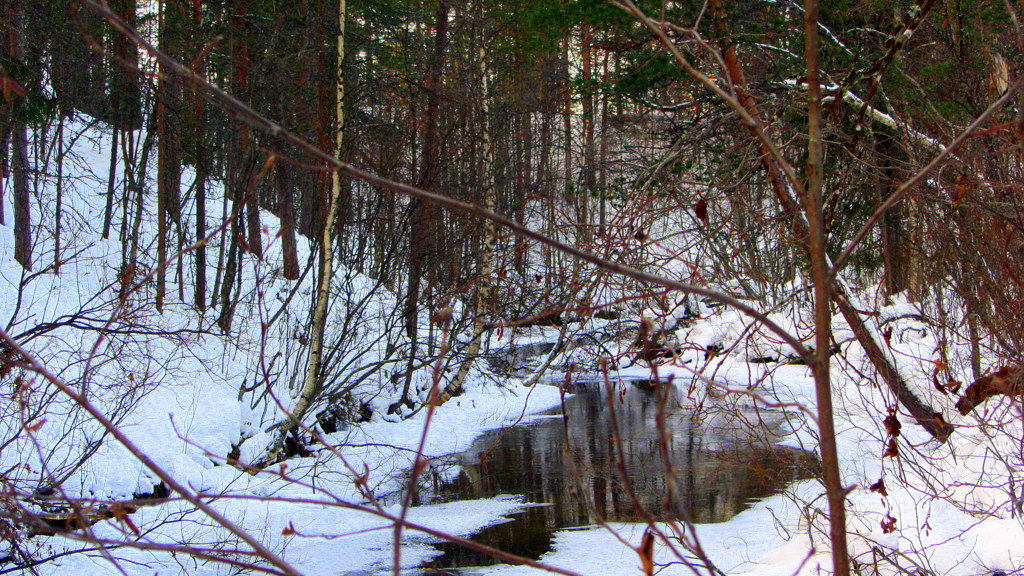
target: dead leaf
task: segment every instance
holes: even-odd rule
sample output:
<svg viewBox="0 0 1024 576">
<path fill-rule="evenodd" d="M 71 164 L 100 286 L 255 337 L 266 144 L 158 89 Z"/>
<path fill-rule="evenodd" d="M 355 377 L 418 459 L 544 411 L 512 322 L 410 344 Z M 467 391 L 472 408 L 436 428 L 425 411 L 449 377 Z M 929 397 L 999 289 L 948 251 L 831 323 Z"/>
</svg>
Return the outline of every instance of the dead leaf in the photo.
<svg viewBox="0 0 1024 576">
<path fill-rule="evenodd" d="M 898 446 L 895 438 L 890 438 L 887 448 L 883 454 L 881 458 L 898 457 L 899 454 Z"/>
<path fill-rule="evenodd" d="M 706 200 L 700 199 L 695 203 L 694 207 L 694 211 L 697 218 L 703 222 L 707 222 L 708 216 L 708 209 Z"/>
<path fill-rule="evenodd" d="M 894 412 L 888 415 L 883 421 L 883 424 L 888 435 L 895 438 L 900 436 L 902 425 Z"/>
<path fill-rule="evenodd" d="M 881 527 L 884 534 L 888 534 L 896 531 L 896 520 L 892 515 L 887 515 L 885 519 L 881 523 Z"/>
<path fill-rule="evenodd" d="M 878 493 L 884 497 L 888 496 L 884 480 L 880 478 L 880 479 L 869 487 L 870 491 Z"/>
</svg>

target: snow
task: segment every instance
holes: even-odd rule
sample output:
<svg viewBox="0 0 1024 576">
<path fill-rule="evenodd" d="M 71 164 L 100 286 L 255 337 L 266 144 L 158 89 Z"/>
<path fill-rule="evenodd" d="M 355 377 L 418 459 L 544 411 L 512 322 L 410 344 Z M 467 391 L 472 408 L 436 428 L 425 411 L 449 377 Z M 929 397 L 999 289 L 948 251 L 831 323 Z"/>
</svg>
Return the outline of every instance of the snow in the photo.
<svg viewBox="0 0 1024 576">
<path fill-rule="evenodd" d="M 522 387 L 520 379 L 497 377 L 476 365 L 462 395 L 437 408 L 390 420 L 382 416 L 398 392 L 387 377 L 397 358 L 385 338 L 398 298 L 362 274 L 343 269 L 339 282 L 350 299 L 335 304 L 329 331 L 347 371 L 331 376 L 373 407 L 373 419 L 320 436 L 315 452 L 256 474 L 244 467 L 259 461 L 273 441 L 272 427 L 295 399 L 287 384 L 303 363 L 301 339 L 312 279 L 296 286 L 279 278 L 280 248 L 275 217 L 264 213 L 266 258 L 243 267 L 244 285 L 260 287 L 244 301 L 230 336 L 216 332 L 211 312 L 203 315 L 171 295 L 162 315 L 148 308 L 154 290 L 146 281 L 131 295 L 117 292 L 122 247 L 116 239 L 98 240 L 106 159 L 102 147 L 82 138 L 75 147 L 85 167 L 64 202 L 82 217 L 65 222 L 63 263 L 59 274 L 44 268 L 53 258 L 53 239 L 41 234 L 36 247 L 38 274 L 19 291 L 25 272 L 14 262 L 11 226 L 0 226 L 0 322 L 13 334 L 74 316 L 91 326 L 141 324 L 152 333 L 99 339 L 95 331 L 62 327 L 22 340 L 34 355 L 108 414 L 136 447 L 174 478 L 307 574 L 376 574 L 390 570 L 394 533 L 388 515 L 396 515 L 421 442 L 426 459 L 465 451 L 482 432 L 529 421 L 562 400 L 555 386 Z M 887 389 L 862 376 L 871 372 L 863 353 L 840 318 L 834 326 L 842 354 L 833 357 L 834 393 L 841 475 L 847 487 L 851 554 L 866 564 L 879 555 L 951 576 L 1020 571 L 1024 562 L 1024 525 L 1012 505 L 1021 467 L 1019 403 L 993 398 L 976 413 L 962 418 L 952 407 L 956 398 L 938 393 L 931 381 L 944 344 L 951 372 L 966 382 L 968 350 L 963 339 L 945 339 L 923 320 L 920 305 L 897 297 L 874 320 L 894 328 L 888 346 L 917 393 L 958 427 L 947 445 L 938 445 L 903 415 L 898 458 L 882 458 L 888 439 L 881 420 L 896 403 Z M 38 377 L 18 390 L 4 382 L 0 435 L 12 442 L 0 451 L 4 483 L 27 494 L 40 486 L 40 470 L 65 478 L 60 487 L 69 498 L 124 500 L 153 491 L 158 478 Z M 815 414 L 815 396 L 810 369 L 794 363 L 793 348 L 737 312 L 695 304 L 698 320 L 685 319 L 679 304 L 665 310 L 653 306 L 641 313 L 675 336 L 682 352 L 656 369 L 661 380 L 671 380 L 697 404 L 710 400 L 785 407 L 794 413 Z M 830 570 L 822 485 L 806 480 L 759 502 L 725 523 L 695 526 L 655 525 L 668 538 L 659 540 L 654 553 L 664 575 L 691 574 L 692 553 L 679 542 L 699 543 L 708 559 L 727 575 L 809 575 Z M 585 574 L 639 574 L 640 559 L 634 550 L 648 527 L 636 523 L 560 530 L 543 562 Z M 234 537 L 180 500 L 140 508 L 131 518 L 149 542 L 227 548 L 235 546 Z M 464 538 L 525 506 L 513 495 L 409 508 L 409 521 Z M 179 554 L 124 548 L 111 552 L 127 574 L 226 574 L 231 568 Z M 120 570 L 97 552 L 64 556 L 35 567 L 39 574 L 112 574 Z M 771 320 L 810 343 L 809 310 L 796 297 L 768 311 Z M 407 528 L 402 539 L 401 566 L 412 569 L 437 554 L 435 538 Z M 809 418 L 794 418 L 785 445 L 817 450 L 817 432 Z M 136 539 L 128 524 L 113 519 L 93 526 L 96 538 Z M 39 556 L 81 547 L 66 538 L 37 536 L 31 542 Z M 514 335 L 517 344 L 552 342 L 561 329 L 547 326 Z M 652 375 L 649 364 L 625 361 L 611 376 L 644 380 Z M 418 400 L 428 397 L 434 366 L 426 366 L 413 379 Z M 536 568 L 502 565 L 478 569 L 497 576 L 540 573 Z M 274 326 L 262 328 L 294 290 L 295 295 Z M 421 473 L 444 478 L 454 472 L 427 464 Z M 497 333 L 488 344 L 496 350 L 514 336 Z M 147 206 L 143 233 L 152 238 L 152 206 Z M 209 202 L 211 225 L 221 218 L 219 201 Z M 40 205 L 52 202 L 53 189 L 41 188 Z M 42 415 L 24 413 L 22 405 L 44 407 Z M 887 496 L 868 489 L 883 478 Z M 895 532 L 881 527 L 888 518 L 895 519 Z M 260 396 L 273 383 L 278 397 Z M 235 448 L 241 467 L 227 462 Z M 78 466 L 79 459 L 95 446 L 95 453 Z M 606 344 L 625 354 L 624 343 Z M 8 193 L 3 211 L 12 214 Z M 144 241 L 141 253 L 155 252 Z M 299 261 L 309 256 L 303 243 Z"/>
</svg>

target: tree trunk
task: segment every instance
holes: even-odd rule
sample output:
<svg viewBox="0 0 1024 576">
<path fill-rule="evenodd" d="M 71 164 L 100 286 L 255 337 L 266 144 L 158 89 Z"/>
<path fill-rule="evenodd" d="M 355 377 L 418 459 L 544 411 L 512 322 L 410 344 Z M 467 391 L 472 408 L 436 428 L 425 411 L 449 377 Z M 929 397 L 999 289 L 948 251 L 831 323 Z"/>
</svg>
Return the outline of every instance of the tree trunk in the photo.
<svg viewBox="0 0 1024 576">
<path fill-rule="evenodd" d="M 122 263 L 122 271 L 129 280 L 134 274 L 133 269 L 137 264 L 140 245 L 141 226 L 144 207 L 144 201 L 145 189 L 144 184 L 145 176 L 148 172 L 148 165 L 153 146 L 154 134 L 151 130 L 147 132 L 142 144 L 138 167 L 131 161 L 125 163 L 126 171 L 127 194 L 131 195 L 135 200 L 134 213 L 131 230 L 126 232 L 126 242 L 129 248 Z M 133 133 L 129 132 L 129 150 L 132 146 Z"/>
<path fill-rule="evenodd" d="M 304 384 L 287 424 L 283 426 L 275 447 L 275 452 L 280 452 L 289 433 L 301 424 L 306 413 L 322 389 L 322 375 L 323 343 L 333 271 L 335 232 L 335 224 L 343 198 L 341 174 L 336 170 L 331 173 L 332 181 L 331 196 L 320 242 L 320 273 L 311 320 L 309 353 Z M 336 121 L 334 147 L 334 157 L 340 158 L 344 141 L 344 87 L 342 72 L 345 50 L 346 0 L 340 0 L 338 14 L 337 56 L 338 60 L 335 88 Z"/>
<path fill-rule="evenodd" d="M 229 332 L 232 323 L 234 306 L 232 292 L 238 267 L 239 253 L 238 240 L 242 232 L 242 226 L 239 218 L 235 217 L 229 226 L 229 243 L 226 256 L 227 260 L 220 286 L 220 312 L 217 319 L 217 324 L 225 334 Z M 232 203 L 233 208 L 232 213 L 236 215 L 240 213 L 240 199 L 236 198 Z"/>
<path fill-rule="evenodd" d="M 245 208 L 247 235 L 247 245 L 248 251 L 254 255 L 257 259 L 261 259 L 263 255 L 262 240 L 262 228 L 260 218 L 260 187 L 257 182 L 252 182 L 253 175 L 250 170 L 246 187 L 243 189 L 245 194 Z"/>
<path fill-rule="evenodd" d="M 204 240 L 207 234 L 206 225 L 206 199 L 207 167 L 205 160 L 200 159 L 196 168 L 195 202 L 196 210 L 196 239 L 198 243 L 195 253 L 195 282 L 193 298 L 193 302 L 198 310 L 203 311 L 206 307 L 206 292 L 207 284 L 206 269 L 207 265 L 206 258 L 206 244 Z"/>
<path fill-rule="evenodd" d="M 168 261 L 169 223 L 180 223 L 180 192 L 181 174 L 180 141 L 178 137 L 178 114 L 174 113 L 180 106 L 180 91 L 170 80 L 171 71 L 161 65 L 156 98 L 157 168 L 157 251 L 155 296 L 157 310 L 162 311 L 166 293 L 166 266 Z M 177 52 L 183 13 L 174 0 L 164 0 L 160 15 L 160 47 L 171 55 Z"/>
<path fill-rule="evenodd" d="M 206 254 L 206 187 L 210 163 L 208 155 L 205 115 L 205 101 L 200 95 L 192 93 L 189 97 L 191 101 L 192 124 L 197 136 L 195 167 L 195 231 L 197 245 L 195 251 L 195 276 L 193 296 L 193 304 L 201 312 L 206 309 L 207 277 L 206 272 L 207 263 Z M 197 29 L 202 23 L 201 0 L 196 0 L 193 5 L 192 22 Z M 197 59 L 197 73 L 204 74 L 203 58 Z"/>
<path fill-rule="evenodd" d="M 907 263 L 904 236 L 903 204 L 898 204 L 885 213 L 882 219 L 881 226 L 885 272 L 885 295 L 891 296 L 907 289 Z M 876 132 L 876 146 L 881 178 L 879 190 L 882 201 L 892 195 L 900 181 L 900 174 L 896 162 L 899 152 L 898 146 L 892 135 L 883 129 Z"/>
<path fill-rule="evenodd" d="M 289 167 L 278 164 L 276 168 L 277 192 L 277 200 L 280 212 L 281 226 L 281 236 L 283 259 L 283 275 L 286 280 L 297 280 L 300 275 L 297 251 L 296 238 L 296 226 L 294 204 L 289 178 Z"/>
<path fill-rule="evenodd" d="M 606 205 L 609 192 L 608 187 L 608 167 L 609 133 L 608 129 L 609 101 L 607 95 L 603 94 L 601 100 L 601 126 L 599 150 L 598 179 L 599 207 L 598 230 L 598 236 L 603 238 L 606 233 L 607 220 Z M 609 56 L 607 51 L 604 56 L 603 69 L 605 75 L 609 75 Z"/>
<path fill-rule="evenodd" d="M 11 124 L 8 121 L 7 112 L 9 111 L 0 109 L 0 225 L 6 225 L 4 205 L 4 198 L 5 192 L 4 185 L 9 175 L 9 167 L 8 154 Z"/>
<path fill-rule="evenodd" d="M 572 91 L 571 84 L 567 82 L 564 88 L 563 101 L 563 129 L 564 139 L 563 158 L 564 192 L 565 202 L 570 206 L 574 205 L 573 190 L 573 149 L 572 126 Z M 569 69 L 571 58 L 570 42 L 568 36 L 563 43 L 563 64 L 565 68 L 565 77 L 570 78 Z"/>
<path fill-rule="evenodd" d="M 829 509 L 830 540 L 834 576 L 848 576 L 850 568 L 848 552 L 845 502 L 846 490 L 842 483 L 839 464 L 832 398 L 830 357 L 831 333 L 830 263 L 827 254 L 827 232 L 823 208 L 824 156 L 820 61 L 818 38 L 818 4 L 816 0 L 808 0 L 806 4 L 805 33 L 805 60 L 807 68 L 808 120 L 808 159 L 806 165 L 807 180 L 804 202 L 809 231 L 807 246 L 810 257 L 814 291 L 815 360 L 812 366 L 815 383 L 818 425 L 823 477 Z"/>
<path fill-rule="evenodd" d="M 14 242 L 14 258 L 25 270 L 31 270 L 32 248 L 30 197 L 30 179 L 31 169 L 28 150 L 27 125 L 12 112 L 11 117 L 11 170 L 13 182 Z M 23 7 L 21 2 L 16 0 L 9 3 L 6 12 L 8 19 L 8 53 L 16 61 L 21 58 L 22 46 Z"/>
<path fill-rule="evenodd" d="M 401 398 L 389 407 L 389 413 L 396 413 L 403 406 L 412 404 L 409 395 L 416 355 L 420 288 L 426 265 L 426 258 L 435 251 L 437 231 L 432 228 L 436 225 L 436 206 L 416 198 L 409 204 L 412 214 L 409 238 L 409 265 L 407 291 L 404 313 L 405 326 L 410 348 Z M 438 168 L 437 147 L 438 110 L 440 103 L 441 82 L 444 70 L 444 53 L 446 42 L 448 14 L 448 6 L 446 0 L 438 3 L 436 19 L 435 39 L 431 64 L 426 81 L 427 99 L 427 108 L 424 120 L 423 155 L 417 187 L 426 190 L 434 190 Z"/>
<path fill-rule="evenodd" d="M 247 250 L 258 256 L 262 253 L 260 242 L 260 230 L 258 208 L 254 203 L 257 198 L 249 196 L 254 188 L 251 181 L 253 177 L 252 162 L 250 155 L 250 130 L 248 125 L 239 122 L 234 135 L 234 144 L 230 147 L 229 152 L 227 180 L 229 184 L 228 192 L 236 206 L 241 203 L 240 207 L 232 212 L 236 218 L 243 221 L 244 225 L 238 226 L 238 233 L 244 235 L 247 230 L 250 236 L 244 239 Z M 253 32 L 247 22 L 249 7 L 249 0 L 239 0 L 235 5 L 230 24 L 232 61 L 232 94 L 244 102 L 251 102 L 252 92 L 250 76 L 252 65 L 250 37 Z"/>
<path fill-rule="evenodd" d="M 439 405 L 454 396 L 461 394 L 465 380 L 480 350 L 486 325 L 484 318 L 492 299 L 492 286 L 493 264 L 498 232 L 494 223 L 490 220 L 485 220 L 483 230 L 482 246 L 477 256 L 478 275 L 476 281 L 476 296 L 474 306 L 474 325 L 473 334 L 466 351 L 466 356 L 454 378 L 449 381 L 438 400 Z M 489 87 L 489 67 L 484 42 L 479 42 L 478 47 L 478 65 L 481 78 L 482 101 L 481 106 L 481 174 L 482 204 L 485 209 L 491 211 L 495 210 L 496 200 L 494 181 L 494 150 L 489 119 L 491 115 L 492 99 Z"/>
<path fill-rule="evenodd" d="M 27 128 L 23 122 L 15 121 L 13 130 L 12 163 L 12 170 L 14 193 L 14 220 L 15 260 L 21 264 L 27 271 L 32 269 L 32 249 L 30 195 L 30 175 L 31 169 L 29 162 L 27 135 Z"/>
<path fill-rule="evenodd" d="M 55 221 L 54 232 L 54 274 L 60 274 L 62 248 L 61 244 L 62 232 L 62 220 L 64 185 L 63 165 L 65 153 L 64 132 L 64 116 L 60 114 L 55 137 L 57 149 L 56 158 L 56 198 L 54 216 Z"/>
<path fill-rule="evenodd" d="M 115 127 L 112 132 L 108 178 L 107 187 L 107 194 L 103 219 L 102 238 L 108 240 L 110 232 L 116 185 L 118 141 L 119 130 Z"/>
<path fill-rule="evenodd" d="M 551 120 L 550 115 L 546 112 L 541 112 L 540 117 L 541 122 L 540 133 L 540 154 L 537 172 L 538 191 L 545 200 L 550 200 L 550 163 L 552 139 L 551 132 Z"/>
<path fill-rule="evenodd" d="M 141 115 L 141 95 L 138 71 L 138 49 L 124 34 L 112 32 L 109 41 L 111 45 L 109 90 L 112 123 L 115 130 L 128 131 L 141 128 L 143 121 Z M 110 0 L 111 8 L 119 17 L 130 25 L 137 26 L 136 17 L 136 0 Z"/>
<path fill-rule="evenodd" d="M 595 141 L 595 110 L 593 92 L 593 60 L 592 31 L 588 26 L 583 29 L 581 41 L 583 87 L 582 98 L 583 158 L 582 178 L 583 182 L 583 189 L 580 194 L 580 217 L 583 233 L 582 238 L 584 246 L 590 246 L 592 242 L 591 226 L 592 220 L 590 209 L 591 199 L 596 191 L 596 181 L 595 170 L 596 164 Z"/>
</svg>

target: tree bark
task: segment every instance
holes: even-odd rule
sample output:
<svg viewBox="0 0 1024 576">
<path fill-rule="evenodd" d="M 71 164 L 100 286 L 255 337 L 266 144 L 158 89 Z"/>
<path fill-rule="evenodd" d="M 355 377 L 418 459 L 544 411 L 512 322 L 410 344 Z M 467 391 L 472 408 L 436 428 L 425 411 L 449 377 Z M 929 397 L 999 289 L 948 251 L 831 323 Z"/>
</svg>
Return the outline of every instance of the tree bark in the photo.
<svg viewBox="0 0 1024 576">
<path fill-rule="evenodd" d="M 590 27 L 585 26 L 581 35 L 582 69 L 582 78 L 583 82 L 582 95 L 583 162 L 582 171 L 582 177 L 583 189 L 579 195 L 580 201 L 580 209 L 579 216 L 582 227 L 582 234 L 583 246 L 590 246 L 592 242 L 591 226 L 592 220 L 590 209 L 591 199 L 596 191 L 595 111 L 593 91 L 593 57 L 592 34 Z"/>
<path fill-rule="evenodd" d="M 806 166 L 807 180 L 804 202 L 809 230 L 807 247 L 810 254 L 814 291 L 815 359 L 812 367 L 815 383 L 819 437 L 823 476 L 829 508 L 830 537 L 834 576 L 848 576 L 850 568 L 847 541 L 845 498 L 846 492 L 841 480 L 832 400 L 830 354 L 831 340 L 831 322 L 830 265 L 827 254 L 827 233 L 823 209 L 824 157 L 820 61 L 818 37 L 818 1 L 807 0 L 805 16 L 805 62 L 807 67 L 808 121 L 808 158 Z"/>
<path fill-rule="evenodd" d="M 300 274 L 297 251 L 294 200 L 290 183 L 288 167 L 279 164 L 276 168 L 277 192 L 277 200 L 279 208 L 281 221 L 281 236 L 283 259 L 283 277 L 288 280 L 297 280 Z"/>
<path fill-rule="evenodd" d="M 193 293 L 193 304 L 201 312 L 206 309 L 207 278 L 206 273 L 206 244 L 204 240 L 207 234 L 206 227 L 206 187 L 210 163 L 207 157 L 209 153 L 206 140 L 205 103 L 202 97 L 194 93 L 190 94 L 193 130 L 197 133 L 195 168 L 195 208 L 196 212 L 195 231 L 197 245 L 195 251 L 195 279 Z M 192 25 L 198 28 L 202 23 L 201 0 L 196 0 L 193 5 L 192 16 Z M 203 59 L 197 59 L 197 73 L 203 76 L 205 68 Z"/>
<path fill-rule="evenodd" d="M 881 226 L 885 272 L 885 295 L 891 296 L 907 289 L 907 260 L 905 256 L 904 227 L 903 209 L 902 204 L 898 204 L 887 211 L 882 219 Z M 890 197 L 897 189 L 899 181 L 899 171 L 895 163 L 899 151 L 895 138 L 885 130 L 878 130 L 876 134 L 876 146 L 881 175 L 881 202 Z"/>
<path fill-rule="evenodd" d="M 30 194 L 30 177 L 31 169 L 28 150 L 27 125 L 12 112 L 10 116 L 11 124 L 11 170 L 13 182 L 14 242 L 14 258 L 25 270 L 32 270 L 32 248 Z M 23 3 L 16 0 L 9 3 L 5 12 L 8 19 L 8 44 L 7 51 L 13 59 L 18 60 L 22 54 L 22 28 L 24 24 Z"/>
<path fill-rule="evenodd" d="M 9 175 L 9 165 L 8 154 L 11 124 L 8 121 L 8 110 L 0 109 L 0 225 L 6 225 L 4 205 L 4 198 L 5 192 L 4 185 Z"/>
<path fill-rule="evenodd" d="M 483 230 L 482 246 L 477 256 L 478 272 L 476 282 L 476 291 L 474 307 L 474 325 L 472 337 L 466 351 L 466 356 L 455 375 L 445 387 L 437 402 L 441 404 L 462 393 L 465 380 L 480 350 L 486 325 L 484 318 L 492 299 L 492 286 L 493 264 L 498 231 L 493 221 L 485 220 Z M 478 64 L 482 94 L 481 107 L 481 175 L 482 202 L 485 209 L 494 211 L 496 203 L 496 198 L 494 178 L 494 151 L 490 123 L 492 100 L 489 84 L 489 66 L 485 44 L 481 41 L 478 45 Z"/>
<path fill-rule="evenodd" d="M 15 260 L 26 270 L 32 270 L 32 248 L 30 194 L 30 171 L 27 136 L 27 127 L 23 122 L 15 121 L 13 129 L 12 148 L 12 170 L 14 194 L 14 236 L 15 246 L 14 250 Z"/>
<path fill-rule="evenodd" d="M 206 250 L 207 246 L 204 240 L 207 234 L 206 225 L 206 201 L 207 167 L 205 160 L 199 159 L 196 168 L 195 202 L 196 210 L 196 217 L 195 228 L 198 245 L 195 252 L 195 283 L 193 297 L 193 302 L 198 310 L 203 311 L 206 307 L 206 296 L 207 282 L 206 269 L 207 265 Z"/>
<path fill-rule="evenodd" d="M 102 238 L 108 240 L 110 232 L 116 185 L 117 165 L 118 139 L 119 131 L 115 126 L 112 131 L 109 168 L 108 176 L 106 200 L 103 219 Z"/>
<path fill-rule="evenodd" d="M 174 112 L 180 107 L 180 90 L 170 79 L 170 70 L 161 65 L 156 100 L 157 166 L 157 251 L 155 298 L 157 310 L 162 311 L 166 294 L 166 265 L 168 261 L 169 223 L 180 223 L 181 154 L 177 123 L 179 115 Z M 180 36 L 183 14 L 176 0 L 164 0 L 160 14 L 160 38 L 162 48 L 172 55 L 179 49 Z"/>
<path fill-rule="evenodd" d="M 609 116 L 609 99 L 607 94 L 602 94 L 601 103 L 601 126 L 598 163 L 598 185 L 599 201 L 598 236 L 603 238 L 606 234 L 607 216 L 607 198 L 609 194 L 608 183 L 608 162 L 609 140 L 608 120 Z M 609 75 L 609 56 L 607 51 L 604 56 L 603 69 L 605 75 Z"/>
<path fill-rule="evenodd" d="M 220 286 L 220 312 L 217 319 L 218 326 L 225 334 L 229 332 L 232 323 L 234 306 L 232 292 L 238 267 L 239 251 L 238 240 L 242 233 L 242 227 L 239 219 L 236 215 L 229 226 L 229 238 L 223 277 Z M 232 204 L 232 214 L 240 214 L 240 198 L 235 198 Z"/>
<path fill-rule="evenodd" d="M 56 198 L 54 216 L 55 223 L 54 228 L 54 274 L 60 274 L 62 247 L 61 243 L 62 235 L 62 220 L 64 185 L 63 163 L 65 154 L 64 131 L 64 117 L 62 114 L 58 120 L 58 124 L 55 136 L 57 150 L 56 157 Z"/>
<path fill-rule="evenodd" d="M 322 389 L 323 342 L 333 273 L 335 224 L 343 198 L 341 175 L 337 170 L 331 173 L 332 183 L 331 196 L 320 242 L 320 273 L 311 320 L 309 353 L 304 384 L 296 403 L 292 410 L 288 424 L 282 427 L 275 450 L 280 452 L 287 435 L 298 426 Z M 342 69 L 345 51 L 346 0 L 340 0 L 338 14 L 337 56 L 338 60 L 335 88 L 336 122 L 333 153 L 336 158 L 340 158 L 344 141 L 344 104 L 345 96 Z"/>
<path fill-rule="evenodd" d="M 245 188 L 245 211 L 247 244 L 246 244 L 248 251 L 254 255 L 257 259 L 261 259 L 263 255 L 262 240 L 262 228 L 260 218 L 260 186 L 249 184 Z M 248 175 L 251 179 L 252 174 Z"/>
<path fill-rule="evenodd" d="M 141 115 L 141 98 L 138 71 L 138 52 L 136 46 L 123 34 L 112 32 L 109 41 L 111 45 L 110 72 L 109 82 L 110 86 L 110 102 L 112 123 L 115 130 L 128 131 L 141 128 L 143 121 Z M 111 7 L 120 18 L 131 25 L 136 26 L 136 0 L 110 0 Z"/>
<path fill-rule="evenodd" d="M 571 85 L 568 81 L 564 87 L 562 116 L 563 122 L 564 143 L 563 152 L 564 194 L 566 204 L 572 206 L 575 202 L 573 196 L 573 148 L 572 125 L 572 92 Z M 570 41 L 568 37 L 563 41 L 563 61 L 560 63 L 564 66 L 566 79 L 570 78 L 570 64 L 571 58 Z"/>
<path fill-rule="evenodd" d="M 412 215 L 409 238 L 409 264 L 407 292 L 403 315 L 410 349 L 403 388 L 400 399 L 389 407 L 389 412 L 394 413 L 403 405 L 411 405 L 409 396 L 417 347 L 420 288 L 425 270 L 426 259 L 436 248 L 436 205 L 415 198 L 410 204 Z M 437 9 L 433 55 L 425 84 L 427 92 L 427 108 L 424 119 L 423 153 L 417 187 L 426 190 L 435 189 L 438 168 L 437 149 L 437 130 L 441 84 L 445 62 L 444 56 L 448 19 L 448 5 L 446 1 L 440 1 Z"/>
<path fill-rule="evenodd" d="M 251 134 L 248 124 L 238 123 L 234 135 L 233 145 L 229 149 L 228 171 L 229 193 L 234 203 L 242 203 L 241 208 L 231 212 L 245 224 L 238 227 L 240 234 L 249 233 L 245 240 L 246 249 L 258 256 L 261 254 L 258 213 L 253 212 L 259 208 L 253 205 L 254 198 L 248 196 L 256 189 L 250 185 L 253 174 L 252 159 L 250 155 Z M 250 102 L 252 98 L 252 89 L 250 76 L 252 68 L 252 52 L 249 40 L 254 30 L 248 25 L 249 11 L 249 0 L 240 0 L 235 2 L 230 24 L 232 68 L 231 82 L 234 95 L 244 102 Z"/>
</svg>

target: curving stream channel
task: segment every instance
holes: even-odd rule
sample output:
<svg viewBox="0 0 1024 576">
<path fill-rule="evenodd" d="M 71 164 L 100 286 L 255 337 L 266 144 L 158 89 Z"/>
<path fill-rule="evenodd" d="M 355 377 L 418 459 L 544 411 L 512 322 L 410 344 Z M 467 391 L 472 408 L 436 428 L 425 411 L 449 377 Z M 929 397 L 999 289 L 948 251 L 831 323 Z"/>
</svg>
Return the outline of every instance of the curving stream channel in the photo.
<svg viewBox="0 0 1024 576">
<path fill-rule="evenodd" d="M 558 529 L 592 525 L 599 521 L 689 520 L 699 524 L 725 521 L 749 506 L 751 501 L 779 492 L 791 481 L 813 476 L 819 464 L 810 452 L 776 445 L 794 414 L 763 409 L 726 407 L 685 408 L 673 386 L 660 392 L 627 385 L 609 395 L 595 383 L 563 402 L 565 407 L 529 424 L 491 431 L 478 438 L 469 450 L 452 458 L 462 469 L 453 482 L 428 481 L 420 488 L 421 503 L 492 497 L 499 494 L 517 494 L 535 505 L 513 516 L 511 521 L 481 530 L 472 540 L 535 559 L 551 549 L 552 535 Z M 444 542 L 436 547 L 443 552 L 423 573 L 473 574 L 463 568 L 495 564 L 492 558 Z"/>
</svg>

